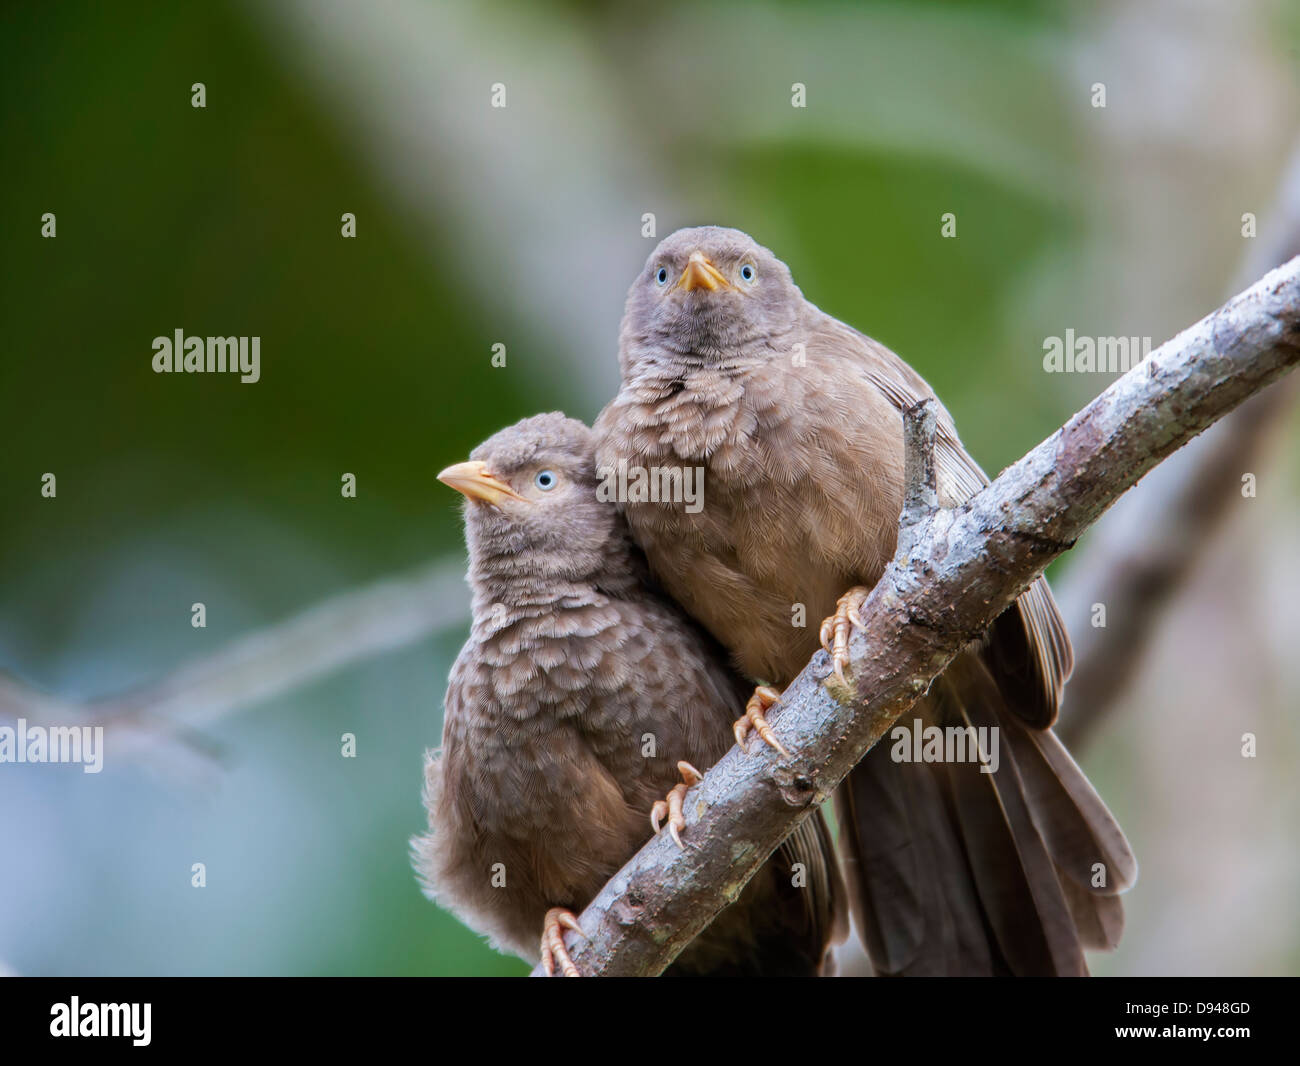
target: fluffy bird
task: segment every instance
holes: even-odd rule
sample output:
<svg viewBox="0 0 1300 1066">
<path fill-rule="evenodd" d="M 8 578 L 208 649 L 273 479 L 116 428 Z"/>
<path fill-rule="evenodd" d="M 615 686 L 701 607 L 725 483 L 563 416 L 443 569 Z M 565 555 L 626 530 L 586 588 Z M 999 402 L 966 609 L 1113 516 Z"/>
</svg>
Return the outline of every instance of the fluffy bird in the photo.
<svg viewBox="0 0 1300 1066">
<path fill-rule="evenodd" d="M 734 722 L 744 707 L 745 687 L 716 643 L 656 588 L 617 508 L 598 499 L 592 434 L 585 424 L 556 413 L 529 418 L 495 435 L 438 478 L 464 495 L 472 593 L 472 630 L 449 675 L 441 753 L 427 757 L 425 797 L 430 832 L 413 840 L 413 859 L 427 894 L 501 948 L 569 976 L 579 976 L 564 940 L 565 929 L 581 934 L 576 916 L 613 874 L 666 822 L 675 838 L 684 827 L 681 802 L 689 784 L 731 746 Z M 819 813 L 803 823 L 725 912 L 681 955 L 669 973 L 725 975 L 816 974 L 847 927 L 846 896 L 826 824 Z"/>
<path fill-rule="evenodd" d="M 597 465 L 704 466 L 702 505 L 689 511 L 670 499 L 625 501 L 625 515 L 657 578 L 685 609 L 730 651 L 738 668 L 761 685 L 748 704 L 748 723 L 765 731 L 777 696 L 823 644 L 841 677 L 847 665 L 846 642 L 857 611 L 894 552 L 903 491 L 902 410 L 927 397 L 938 406 L 937 477 L 941 504 L 956 506 L 988 483 L 927 383 L 892 351 L 807 302 L 782 262 L 742 231 L 711 226 L 678 231 L 659 244 L 630 288 L 620 334 L 621 390 L 597 421 Z M 1040 579 L 958 658 L 900 724 L 996 730 L 996 760 L 896 763 L 888 740 L 876 745 L 836 794 L 853 912 L 872 963 L 881 974 L 1087 974 L 1083 949 L 1114 947 L 1123 925 L 1120 895 L 1136 878 L 1136 862 L 1118 824 L 1051 730 L 1073 659 L 1070 644 L 1046 581 Z M 825 622 L 820 630 L 792 626 L 796 604 Z"/>
</svg>

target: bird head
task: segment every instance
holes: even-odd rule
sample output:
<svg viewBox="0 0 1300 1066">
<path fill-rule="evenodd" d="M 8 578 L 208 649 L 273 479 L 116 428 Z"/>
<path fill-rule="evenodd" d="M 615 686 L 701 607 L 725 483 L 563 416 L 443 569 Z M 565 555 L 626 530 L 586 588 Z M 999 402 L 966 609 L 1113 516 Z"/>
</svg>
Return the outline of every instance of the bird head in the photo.
<svg viewBox="0 0 1300 1066">
<path fill-rule="evenodd" d="M 464 495 L 466 532 L 472 565 L 495 559 L 515 572 L 577 576 L 605 565 L 617 540 L 621 521 L 613 505 L 597 498 L 593 435 L 586 425 L 557 412 L 530 417 L 493 435 L 471 452 L 469 461 L 453 465 L 440 472 L 437 479 Z"/>
<path fill-rule="evenodd" d="M 710 226 L 680 229 L 660 242 L 629 291 L 623 324 L 623 347 L 647 347 L 708 364 L 723 362 L 786 332 L 794 325 L 802 298 L 785 264 L 741 230 Z"/>
</svg>

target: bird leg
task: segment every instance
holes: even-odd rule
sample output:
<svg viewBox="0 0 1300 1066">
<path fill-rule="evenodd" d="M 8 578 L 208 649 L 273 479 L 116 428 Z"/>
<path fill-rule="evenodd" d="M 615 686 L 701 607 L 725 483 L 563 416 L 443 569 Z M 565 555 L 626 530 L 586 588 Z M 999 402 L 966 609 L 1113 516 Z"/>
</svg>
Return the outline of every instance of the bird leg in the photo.
<svg viewBox="0 0 1300 1066">
<path fill-rule="evenodd" d="M 581 976 L 564 943 L 562 930 L 566 927 L 586 939 L 575 915 L 571 911 L 561 908 L 552 908 L 546 912 L 541 940 L 541 962 L 548 976 L 554 976 L 557 962 L 564 977 L 577 977 Z"/>
<path fill-rule="evenodd" d="M 703 775 L 688 762 L 678 761 L 677 767 L 683 778 L 683 783 L 676 785 L 667 795 L 666 799 L 656 801 L 652 808 L 650 819 L 655 833 L 659 833 L 661 819 L 667 818 L 670 833 L 679 848 L 684 848 L 680 835 L 680 830 L 684 829 L 686 824 L 683 809 L 684 797 L 689 788 L 703 779 Z"/>
<path fill-rule="evenodd" d="M 775 688 L 766 685 L 757 687 L 747 703 L 745 714 L 734 723 L 733 730 L 738 746 L 747 754 L 746 739 L 751 727 L 761 740 L 777 751 L 783 758 L 790 758 L 789 754 L 777 739 L 766 717 L 766 712 L 779 702 L 780 694 Z"/>
<path fill-rule="evenodd" d="M 844 671 L 849 662 L 848 642 L 852 627 L 864 624 L 858 612 L 869 596 L 870 590 L 861 586 L 854 586 L 839 598 L 835 613 L 823 622 L 820 631 L 820 644 L 831 656 L 834 673 L 841 683 L 847 683 Z"/>
</svg>

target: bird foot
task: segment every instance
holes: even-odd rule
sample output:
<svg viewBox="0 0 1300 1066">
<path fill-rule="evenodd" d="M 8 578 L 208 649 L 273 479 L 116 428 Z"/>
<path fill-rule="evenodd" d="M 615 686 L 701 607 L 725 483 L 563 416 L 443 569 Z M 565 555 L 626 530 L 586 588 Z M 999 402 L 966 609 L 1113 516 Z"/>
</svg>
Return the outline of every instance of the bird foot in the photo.
<svg viewBox="0 0 1300 1066">
<path fill-rule="evenodd" d="M 678 761 L 677 767 L 683 778 L 683 782 L 668 792 L 666 799 L 656 801 L 652 808 L 650 818 L 655 834 L 659 833 L 662 821 L 666 816 L 670 834 L 680 849 L 684 847 L 680 835 L 680 830 L 684 829 L 686 824 L 683 809 L 684 797 L 689 788 L 703 779 L 703 775 L 688 762 Z"/>
<path fill-rule="evenodd" d="M 835 613 L 823 622 L 820 631 L 820 644 L 831 656 L 834 674 L 842 684 L 846 684 L 845 669 L 849 662 L 848 643 L 852 628 L 863 624 L 858 612 L 869 596 L 871 590 L 856 585 L 839 598 Z"/>
<path fill-rule="evenodd" d="M 548 976 L 554 976 L 557 962 L 563 977 L 577 977 L 581 976 L 564 943 L 563 929 L 568 928 L 587 940 L 576 917 L 571 911 L 561 908 L 551 908 L 545 915 L 541 943 L 541 962 Z"/>
<path fill-rule="evenodd" d="M 758 686 L 748 701 L 745 714 L 734 723 L 733 730 L 738 745 L 747 755 L 746 738 L 751 728 L 760 739 L 786 758 L 790 757 L 788 752 L 777 739 L 766 717 L 766 712 L 779 703 L 780 693 L 770 686 Z"/>
</svg>

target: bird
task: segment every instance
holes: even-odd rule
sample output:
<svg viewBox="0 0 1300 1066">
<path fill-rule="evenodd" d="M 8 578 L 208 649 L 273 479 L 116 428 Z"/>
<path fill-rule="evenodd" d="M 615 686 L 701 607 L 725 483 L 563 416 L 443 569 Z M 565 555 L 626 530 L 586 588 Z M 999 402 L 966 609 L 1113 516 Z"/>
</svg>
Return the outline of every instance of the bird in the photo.
<svg viewBox="0 0 1300 1066">
<path fill-rule="evenodd" d="M 597 465 L 702 466 L 702 497 L 691 511 L 671 499 L 629 499 L 619 503 L 657 581 L 732 654 L 734 665 L 757 686 L 747 708 L 748 725 L 779 731 L 779 693 L 824 646 L 840 679 L 848 669 L 847 640 L 862 604 L 894 553 L 904 487 L 902 412 L 924 399 L 935 406 L 937 486 L 940 506 L 958 506 L 989 482 L 962 445 L 951 417 L 922 377 L 891 350 L 805 300 L 786 265 L 742 230 L 705 225 L 679 230 L 660 242 L 630 287 L 619 334 L 620 391 L 596 419 Z M 1118 823 L 1051 729 L 1072 664 L 1071 645 L 1046 580 L 1040 577 L 934 683 L 910 714 L 915 729 L 980 730 L 997 739 L 996 771 L 988 758 L 905 762 L 891 744 L 877 743 L 836 791 L 835 805 L 853 918 L 877 975 L 1087 975 L 1086 949 L 1114 948 L 1124 925 L 1120 896 L 1136 879 L 1137 863 Z M 820 629 L 798 622 L 826 618 Z"/>
<path fill-rule="evenodd" d="M 463 495 L 472 603 L 471 633 L 450 670 L 440 751 L 426 754 L 424 797 L 429 830 L 412 840 L 412 858 L 425 894 L 450 910 L 497 947 L 566 977 L 581 975 L 563 938 L 566 930 L 583 935 L 577 916 L 606 882 L 664 825 L 681 847 L 683 797 L 691 783 L 730 748 L 748 685 L 728 664 L 726 653 L 656 586 L 615 505 L 600 498 L 591 430 L 582 422 L 553 411 L 501 430 L 437 478 Z M 802 823 L 739 895 L 667 970 L 672 976 L 810 976 L 829 971 L 833 945 L 848 936 L 847 895 L 828 825 L 819 811 Z"/>
</svg>

